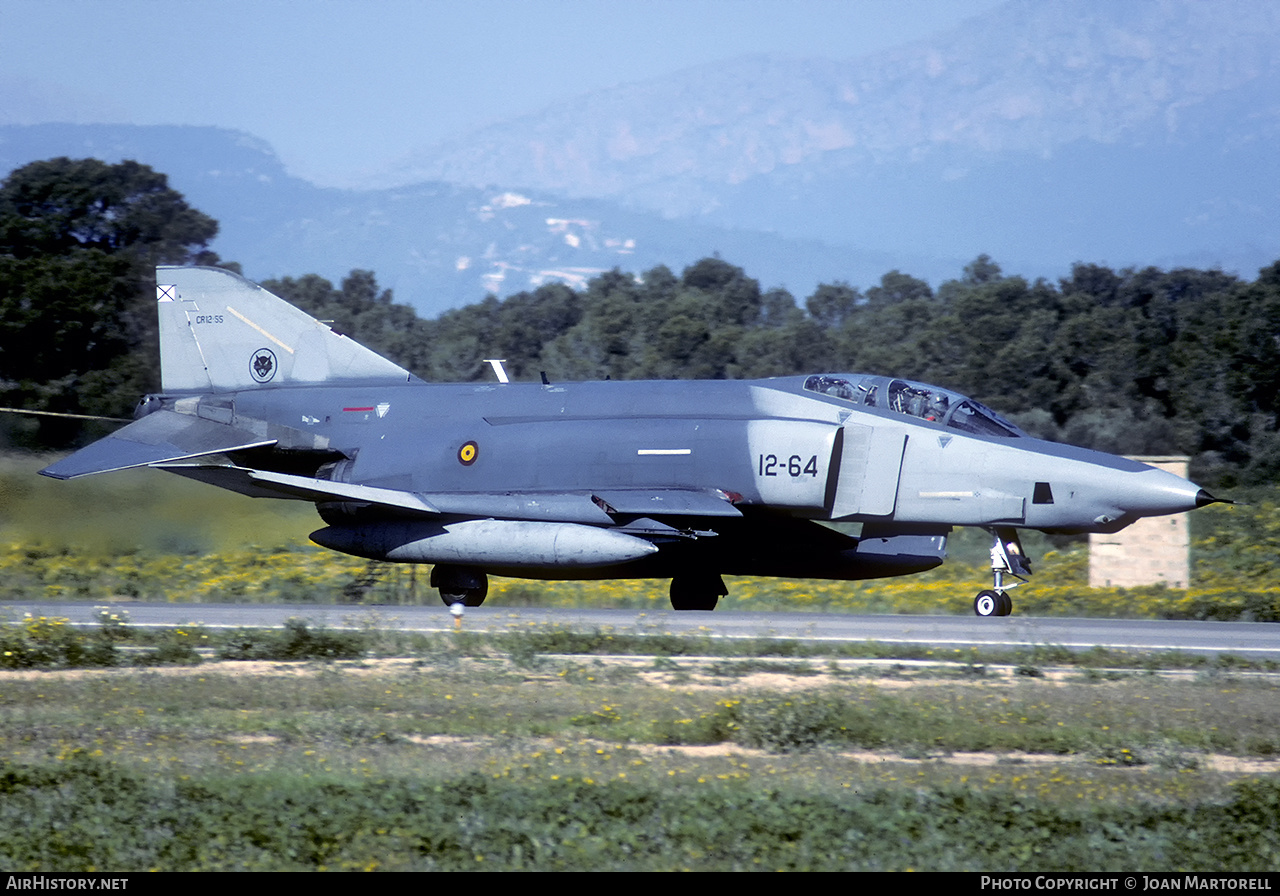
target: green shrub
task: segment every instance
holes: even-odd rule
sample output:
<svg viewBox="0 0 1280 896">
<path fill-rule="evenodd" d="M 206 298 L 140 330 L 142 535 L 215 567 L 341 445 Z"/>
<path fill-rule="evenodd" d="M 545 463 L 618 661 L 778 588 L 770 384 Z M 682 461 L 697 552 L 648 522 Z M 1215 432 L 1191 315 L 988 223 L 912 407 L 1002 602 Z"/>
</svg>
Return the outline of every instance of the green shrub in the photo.
<svg viewBox="0 0 1280 896">
<path fill-rule="evenodd" d="M 746 699 L 736 705 L 734 739 L 743 745 L 778 752 L 811 750 L 822 744 L 846 740 L 851 709 L 847 702 L 833 696 L 819 692 L 802 692 L 793 694 L 767 694 Z"/>
<path fill-rule="evenodd" d="M 61 617 L 32 616 L 28 613 L 21 622 L 10 624 L 0 624 L 0 668 L 28 668 L 110 666 L 119 662 L 115 647 L 116 635 L 100 631 L 86 633 L 74 628 L 68 619 Z"/>
<path fill-rule="evenodd" d="M 152 637 L 153 649 L 136 657 L 133 665 L 151 666 L 156 665 L 194 665 L 203 661 L 197 650 L 197 646 L 207 641 L 207 636 L 197 627 L 181 627 L 173 629 L 162 630 Z"/>
<path fill-rule="evenodd" d="M 650 736 L 655 743 L 671 746 L 698 745 L 722 743 L 733 739 L 738 727 L 736 720 L 739 700 L 728 698 L 718 701 L 711 711 L 678 718 L 660 718 L 653 723 Z"/>
<path fill-rule="evenodd" d="M 304 620 L 294 617 L 285 622 L 283 631 L 239 628 L 229 635 L 216 653 L 222 659 L 249 660 L 351 659 L 361 657 L 365 651 L 365 637 L 359 632 L 332 631 L 322 626 L 313 629 Z"/>
<path fill-rule="evenodd" d="M 1243 781 L 1228 800 L 1095 806 L 1067 804 L 1005 790 L 941 784 L 806 792 L 708 782 L 619 780 L 603 781 L 569 776 L 513 778 L 474 772 L 436 781 L 397 777 L 363 780 L 262 773 L 233 778 L 165 779 L 77 752 L 58 760 L 24 766 L 0 759 L 0 865 L 15 870 L 81 871 L 100 868 L 299 870 L 308 869 L 467 870 L 747 870 L 1108 870 L 1267 871 L 1280 863 L 1280 782 L 1271 777 Z"/>
</svg>

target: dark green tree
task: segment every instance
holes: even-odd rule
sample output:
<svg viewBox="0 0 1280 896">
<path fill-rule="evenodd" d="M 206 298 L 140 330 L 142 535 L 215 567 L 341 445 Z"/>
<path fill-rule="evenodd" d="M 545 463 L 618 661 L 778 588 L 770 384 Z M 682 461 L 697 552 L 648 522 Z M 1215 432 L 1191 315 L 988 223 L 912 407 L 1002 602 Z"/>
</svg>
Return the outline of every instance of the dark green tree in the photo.
<svg viewBox="0 0 1280 896">
<path fill-rule="evenodd" d="M 910 301 L 925 301 L 933 299 L 933 291 L 927 282 L 900 272 L 895 269 L 883 275 L 879 284 L 866 290 L 866 298 L 870 305 L 890 305 Z"/>
<path fill-rule="evenodd" d="M 859 305 L 865 301 L 859 291 L 845 282 L 841 281 L 834 284 L 821 284 L 805 303 L 809 315 L 825 327 L 839 327 L 852 318 L 857 311 Z"/>
<path fill-rule="evenodd" d="M 63 157 L 29 164 L 12 172 L 0 188 L 0 253 L 24 259 L 35 256 L 63 256 L 78 249 L 95 249 L 108 254 L 125 254 L 143 266 L 195 262 L 217 233 L 217 222 L 186 204 L 181 194 L 169 187 L 166 176 L 132 160 L 113 165 L 94 159 L 73 160 Z"/>
<path fill-rule="evenodd" d="M 12 172 L 0 186 L 0 403 L 25 409 L 116 416 L 126 415 L 141 394 L 158 387 L 158 350 L 154 306 L 154 265 L 216 262 L 218 257 L 206 248 L 218 230 L 214 220 L 190 207 L 163 175 L 134 161 L 112 165 L 93 159 L 58 158 L 29 164 Z M 81 425 L 45 417 L 38 422 L 6 417 L 3 424 L 10 437 L 24 444 L 56 446 L 78 437 Z"/>
</svg>

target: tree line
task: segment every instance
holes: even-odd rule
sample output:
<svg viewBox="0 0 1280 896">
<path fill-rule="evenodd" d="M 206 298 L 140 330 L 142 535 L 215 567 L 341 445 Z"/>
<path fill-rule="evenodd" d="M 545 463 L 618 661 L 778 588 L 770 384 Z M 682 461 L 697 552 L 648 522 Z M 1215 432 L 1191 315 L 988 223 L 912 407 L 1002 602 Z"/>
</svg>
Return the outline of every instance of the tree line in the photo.
<svg viewBox="0 0 1280 896">
<path fill-rule="evenodd" d="M 1113 269 L 1079 262 L 1058 282 L 1008 275 L 985 254 L 935 289 L 924 281 L 895 270 L 865 289 L 842 282 L 824 283 L 801 302 L 784 289 L 765 289 L 742 268 L 718 257 L 707 257 L 676 273 L 663 265 L 636 274 L 615 269 L 595 276 L 579 291 L 557 282 L 423 319 L 378 284 L 373 271 L 354 270 L 338 285 L 314 274 L 262 282 L 263 286 L 430 381 L 470 381 L 492 376 L 482 358 L 503 357 L 514 379 L 564 381 L 591 379 L 753 378 L 823 371 L 870 372 L 923 380 L 971 395 L 1007 415 L 1032 435 L 1127 454 L 1190 454 L 1199 480 L 1223 486 L 1280 479 L 1280 261 L 1248 280 L 1216 270 Z M 186 205 L 160 175 L 132 162 L 118 166 L 62 159 L 28 165 L 0 185 L 0 396 L 5 405 L 123 415 L 142 392 L 158 389 L 151 266 L 157 263 L 222 263 L 207 247 L 218 225 Z M 69 423 L 5 422 L 11 443 L 53 446 L 84 436 Z"/>
</svg>

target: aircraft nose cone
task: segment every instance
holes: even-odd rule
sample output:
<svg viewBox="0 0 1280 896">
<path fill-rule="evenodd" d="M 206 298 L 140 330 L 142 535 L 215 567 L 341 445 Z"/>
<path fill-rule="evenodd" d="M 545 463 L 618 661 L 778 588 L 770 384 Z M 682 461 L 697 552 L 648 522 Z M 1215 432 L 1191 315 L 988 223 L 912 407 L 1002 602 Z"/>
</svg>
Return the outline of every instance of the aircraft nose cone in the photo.
<svg viewBox="0 0 1280 896">
<path fill-rule="evenodd" d="M 1214 496 L 1202 488 L 1198 492 L 1196 496 L 1196 508 L 1198 508 L 1217 503 L 1234 503 L 1226 499 L 1221 499 Z"/>
<path fill-rule="evenodd" d="M 1198 485 L 1165 470 L 1152 469 L 1142 473 L 1132 480 L 1123 504 L 1126 510 L 1138 516 L 1151 516 L 1184 512 L 1216 502 L 1215 498 Z"/>
</svg>

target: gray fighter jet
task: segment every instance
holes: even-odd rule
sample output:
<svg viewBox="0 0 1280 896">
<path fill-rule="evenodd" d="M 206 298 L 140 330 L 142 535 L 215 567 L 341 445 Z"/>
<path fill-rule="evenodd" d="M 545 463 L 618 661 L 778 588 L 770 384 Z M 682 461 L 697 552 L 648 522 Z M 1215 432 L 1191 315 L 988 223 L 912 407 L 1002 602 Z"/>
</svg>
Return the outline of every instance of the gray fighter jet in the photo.
<svg viewBox="0 0 1280 896">
<path fill-rule="evenodd" d="M 876 375 L 833 373 L 749 381 L 509 383 L 497 362 L 498 382 L 430 385 L 231 271 L 202 267 L 161 267 L 156 270 L 163 392 L 144 397 L 131 424 L 41 471 L 59 479 L 148 465 L 251 496 L 312 501 L 326 525 L 310 535 L 321 546 L 370 559 L 432 564 L 431 581 L 447 604 L 480 605 L 487 594 L 489 574 L 547 579 L 671 578 L 670 601 L 676 610 L 711 610 L 726 591 L 722 574 L 854 580 L 917 573 L 943 563 L 947 536 L 954 526 L 982 526 L 992 534 L 993 585 L 974 599 L 978 616 L 1008 615 L 1008 590 L 1031 573 L 1017 534 L 1023 527 L 1058 533 L 1113 532 L 1141 517 L 1183 512 L 1217 500 L 1186 479 L 1127 459 L 1032 438 L 976 400 L 934 386 Z"/>
</svg>

